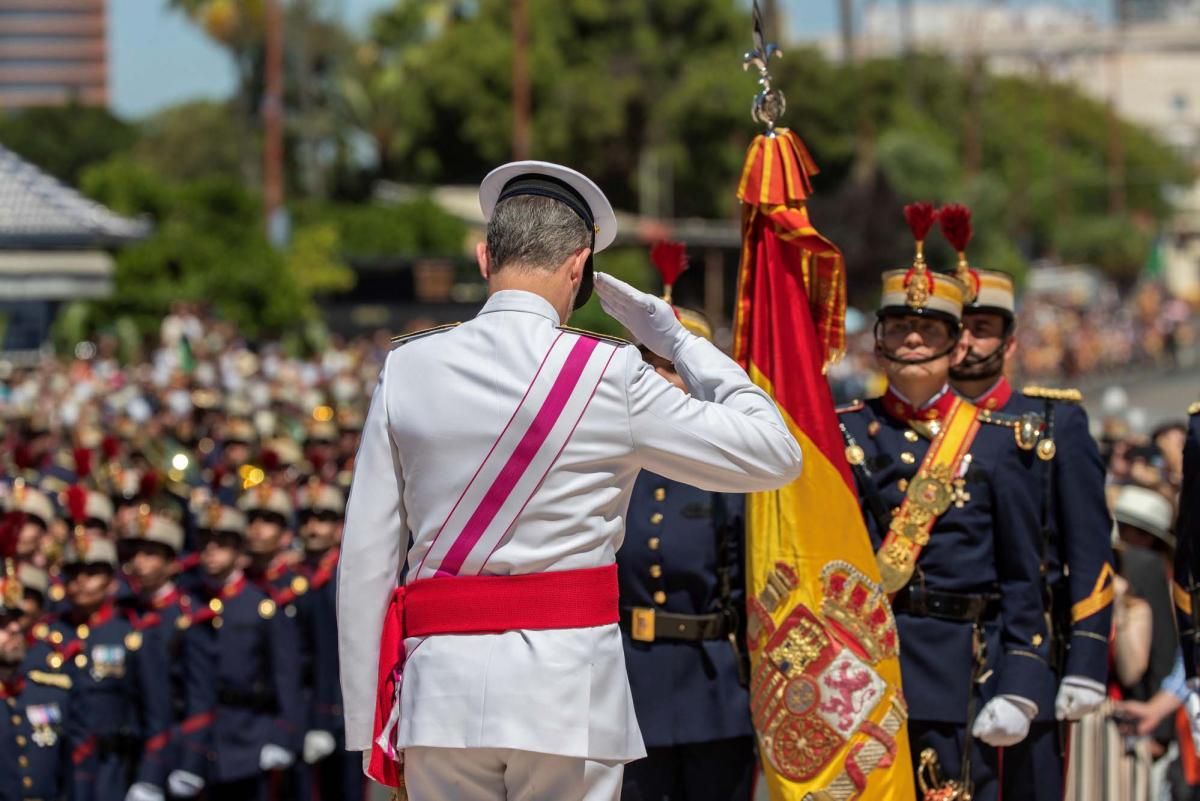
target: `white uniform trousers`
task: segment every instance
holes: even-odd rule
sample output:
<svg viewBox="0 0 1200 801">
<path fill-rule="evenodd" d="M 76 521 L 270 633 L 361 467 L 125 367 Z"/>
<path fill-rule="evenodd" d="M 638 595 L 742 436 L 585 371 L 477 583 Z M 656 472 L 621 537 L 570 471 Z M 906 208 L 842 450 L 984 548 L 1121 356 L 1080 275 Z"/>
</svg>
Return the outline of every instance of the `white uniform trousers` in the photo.
<svg viewBox="0 0 1200 801">
<path fill-rule="evenodd" d="M 624 764 L 512 749 L 486 748 L 445 748 L 408 746 L 404 750 L 404 777 L 409 801 L 618 801 L 622 786 Z"/>
</svg>

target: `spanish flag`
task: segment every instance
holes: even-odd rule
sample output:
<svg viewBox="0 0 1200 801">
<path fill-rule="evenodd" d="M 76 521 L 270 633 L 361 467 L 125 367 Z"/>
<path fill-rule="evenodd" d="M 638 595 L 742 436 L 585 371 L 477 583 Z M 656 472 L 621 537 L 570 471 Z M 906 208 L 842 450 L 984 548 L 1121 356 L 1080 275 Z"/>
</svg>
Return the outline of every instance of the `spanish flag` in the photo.
<svg viewBox="0 0 1200 801">
<path fill-rule="evenodd" d="M 843 256 L 810 223 L 805 203 L 816 167 L 799 137 L 787 129 L 756 137 L 749 150 L 737 194 L 743 205 L 743 241 L 735 326 L 735 355 L 754 381 L 774 398 L 804 453 L 804 475 L 781 490 L 750 495 L 747 506 L 747 580 L 752 712 L 770 797 L 776 801 L 909 800 L 915 796 L 901 685 L 896 627 L 861 514 L 824 368 L 844 352 L 845 282 Z"/>
</svg>

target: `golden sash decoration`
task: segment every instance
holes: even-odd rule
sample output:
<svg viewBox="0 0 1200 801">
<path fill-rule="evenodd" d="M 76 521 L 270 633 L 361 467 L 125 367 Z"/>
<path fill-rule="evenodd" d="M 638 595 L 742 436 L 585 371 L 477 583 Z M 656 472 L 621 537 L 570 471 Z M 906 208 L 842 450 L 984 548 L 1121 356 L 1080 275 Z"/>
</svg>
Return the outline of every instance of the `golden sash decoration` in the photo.
<svg viewBox="0 0 1200 801">
<path fill-rule="evenodd" d="M 934 437 L 917 473 L 908 486 L 905 498 L 892 520 L 886 537 L 876 556 L 882 579 L 882 588 L 889 593 L 895 593 L 907 584 L 911 577 L 922 548 L 927 544 L 933 524 L 954 502 L 960 505 L 970 498 L 963 489 L 964 480 L 958 474 L 980 426 L 979 409 L 965 400 L 957 399 L 950 409 Z"/>
</svg>

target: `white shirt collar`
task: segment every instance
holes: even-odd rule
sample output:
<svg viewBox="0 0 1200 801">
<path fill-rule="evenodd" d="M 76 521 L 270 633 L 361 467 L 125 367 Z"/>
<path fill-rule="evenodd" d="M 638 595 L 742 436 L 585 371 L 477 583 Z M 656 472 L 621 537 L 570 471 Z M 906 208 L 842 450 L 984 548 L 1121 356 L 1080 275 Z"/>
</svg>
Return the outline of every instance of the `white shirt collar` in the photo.
<svg viewBox="0 0 1200 801">
<path fill-rule="evenodd" d="M 501 290 L 492 294 L 478 314 L 486 314 L 494 312 L 520 312 L 529 313 L 544 317 L 552 321 L 555 326 L 560 325 L 561 321 L 557 312 L 549 301 L 537 294 L 522 290 Z"/>
<path fill-rule="evenodd" d="M 922 410 L 930 408 L 943 396 L 951 389 L 947 383 L 925 403 L 919 408 Z M 891 392 L 901 400 L 911 407 L 912 403 L 910 399 L 905 396 L 895 387 L 891 387 Z"/>
</svg>

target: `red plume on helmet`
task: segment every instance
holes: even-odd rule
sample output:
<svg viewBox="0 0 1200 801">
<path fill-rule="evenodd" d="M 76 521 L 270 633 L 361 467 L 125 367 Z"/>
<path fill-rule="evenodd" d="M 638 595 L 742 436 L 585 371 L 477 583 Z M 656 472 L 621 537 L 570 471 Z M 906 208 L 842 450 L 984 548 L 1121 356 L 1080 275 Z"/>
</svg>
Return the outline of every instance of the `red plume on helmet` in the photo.
<svg viewBox="0 0 1200 801">
<path fill-rule="evenodd" d="M 921 308 L 933 291 L 933 276 L 928 273 L 923 252 L 924 241 L 936 219 L 937 213 L 930 202 L 916 202 L 905 205 L 903 209 L 904 216 L 909 226 L 915 241 L 915 253 L 913 262 L 904 279 L 908 305 Z"/>
<path fill-rule="evenodd" d="M 19 511 L 11 511 L 0 518 L 0 581 L 0 606 L 14 608 L 19 608 L 23 594 L 18 575 L 17 552 L 20 534 L 25 522 L 26 517 L 24 513 Z"/>
<path fill-rule="evenodd" d="M 86 517 L 87 491 L 83 486 L 77 484 L 69 487 L 64 491 L 64 502 L 70 518 L 75 524 L 82 524 Z"/>
<path fill-rule="evenodd" d="M 26 521 L 25 513 L 18 511 L 9 511 L 0 518 L 0 558 L 16 558 L 20 533 Z"/>
<path fill-rule="evenodd" d="M 966 250 L 973 234 L 970 208 L 960 204 L 949 204 L 941 208 L 936 215 L 943 235 L 959 256 L 955 276 L 963 283 L 966 290 L 964 297 L 966 304 L 974 301 L 978 293 L 977 279 L 970 268 L 966 255 Z"/>
<path fill-rule="evenodd" d="M 281 465 L 281 458 L 276 450 L 269 448 L 263 448 L 260 454 L 260 459 L 263 469 L 268 472 L 273 472 L 279 469 Z"/>
<path fill-rule="evenodd" d="M 937 218 L 943 235 L 957 253 L 965 252 L 973 234 L 970 209 L 960 204 L 949 204 L 941 208 L 937 213 Z"/>
<path fill-rule="evenodd" d="M 113 461 L 120 453 L 121 445 L 120 439 L 111 434 L 104 436 L 101 442 L 100 449 L 104 459 L 107 461 Z"/>
<path fill-rule="evenodd" d="M 150 470 L 145 473 L 140 477 L 138 495 L 141 499 L 146 500 L 152 499 L 158 492 L 160 485 L 160 478 L 157 472 Z"/>
<path fill-rule="evenodd" d="M 924 202 L 917 202 L 904 205 L 903 212 L 915 240 L 919 243 L 924 241 L 938 216 L 932 203 Z"/>
<path fill-rule="evenodd" d="M 81 479 L 91 475 L 93 467 L 93 458 L 94 454 L 91 449 L 82 447 L 77 447 L 73 449 L 73 457 L 76 476 Z"/>
<path fill-rule="evenodd" d="M 685 244 L 676 242 L 660 241 L 651 248 L 650 259 L 662 277 L 664 288 L 663 298 L 669 303 L 671 302 L 672 287 L 679 277 L 688 267 L 688 262 Z"/>
</svg>

